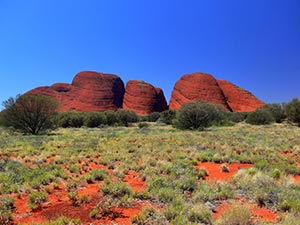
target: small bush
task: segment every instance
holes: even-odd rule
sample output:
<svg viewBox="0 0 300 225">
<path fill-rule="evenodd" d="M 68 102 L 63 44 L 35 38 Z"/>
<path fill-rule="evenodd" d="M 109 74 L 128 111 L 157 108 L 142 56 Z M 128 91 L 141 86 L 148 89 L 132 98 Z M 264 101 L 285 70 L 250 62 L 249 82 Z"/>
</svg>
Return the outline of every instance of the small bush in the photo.
<svg viewBox="0 0 300 225">
<path fill-rule="evenodd" d="M 29 202 L 28 203 L 29 207 L 34 210 L 34 209 L 39 208 L 40 208 L 42 203 L 44 203 L 48 201 L 48 194 L 46 192 L 40 191 L 39 192 L 35 192 L 31 193 L 28 197 Z"/>
<path fill-rule="evenodd" d="M 106 119 L 107 125 L 111 126 L 115 125 L 118 121 L 117 117 L 116 112 L 115 112 L 111 110 L 107 110 L 109 111 L 105 111 L 104 113 L 106 117 Z"/>
<path fill-rule="evenodd" d="M 205 204 L 199 204 L 192 206 L 190 210 L 189 208 L 188 217 L 189 221 L 196 223 L 211 224 L 211 219 L 212 213 Z"/>
<path fill-rule="evenodd" d="M 133 192 L 130 186 L 122 182 L 115 182 L 117 183 L 113 183 L 102 185 L 100 188 L 104 195 L 104 196 L 109 195 L 116 198 L 121 198 L 125 196 L 125 195 L 130 196 L 134 195 L 133 194 Z"/>
<path fill-rule="evenodd" d="M 250 209 L 246 206 L 232 205 L 230 209 L 224 212 L 221 217 L 216 220 L 214 224 L 219 225 L 250 225 L 251 223 L 251 213 Z"/>
<path fill-rule="evenodd" d="M 84 125 L 91 128 L 95 127 L 99 127 L 99 126 L 107 124 L 107 119 L 105 114 L 101 112 L 94 112 L 92 113 L 86 113 L 85 119 L 84 121 Z"/>
<path fill-rule="evenodd" d="M 285 112 L 284 114 L 284 110 L 282 106 L 283 105 L 277 104 L 267 104 L 262 107 L 259 109 L 265 110 L 269 112 L 270 112 L 274 119 L 276 123 L 281 123 L 286 117 Z"/>
<path fill-rule="evenodd" d="M 149 114 L 149 116 L 148 114 L 146 118 L 148 122 L 155 122 L 159 120 L 161 115 L 159 112 L 153 112 Z"/>
<path fill-rule="evenodd" d="M 136 113 L 130 110 L 125 110 L 119 109 L 116 113 L 116 115 L 119 125 L 122 125 L 127 127 L 129 124 L 130 123 L 136 123 L 138 121 L 138 117 Z"/>
<path fill-rule="evenodd" d="M 64 216 L 62 216 L 60 217 L 55 220 L 48 223 L 46 224 L 49 225 L 80 225 L 82 224 L 80 220 L 80 219 L 69 218 Z"/>
<path fill-rule="evenodd" d="M 220 106 L 206 102 L 189 102 L 181 107 L 177 113 L 176 118 L 176 122 L 173 124 L 177 127 L 181 129 L 202 130 L 202 129 L 211 125 L 220 123 L 224 118 L 224 110 L 222 110 L 221 106 Z"/>
<path fill-rule="evenodd" d="M 144 122 L 140 122 L 139 124 L 138 122 L 138 126 L 140 129 L 144 128 L 148 128 L 150 125 L 148 123 Z"/>
<path fill-rule="evenodd" d="M 260 109 L 257 109 L 256 111 L 249 113 L 246 119 L 246 123 L 248 123 L 252 125 L 264 125 L 273 123 L 275 121 L 272 115 L 269 111 Z"/>
<path fill-rule="evenodd" d="M 161 123 L 168 124 L 172 124 L 172 122 L 176 117 L 176 111 L 174 110 L 166 110 L 160 113 L 160 117 L 158 121 Z"/>
<path fill-rule="evenodd" d="M 85 117 L 85 113 L 82 113 L 74 111 L 70 111 L 68 112 L 60 113 L 57 118 L 57 123 L 59 127 L 67 128 L 70 127 L 80 128 L 81 127 L 84 125 Z"/>
</svg>

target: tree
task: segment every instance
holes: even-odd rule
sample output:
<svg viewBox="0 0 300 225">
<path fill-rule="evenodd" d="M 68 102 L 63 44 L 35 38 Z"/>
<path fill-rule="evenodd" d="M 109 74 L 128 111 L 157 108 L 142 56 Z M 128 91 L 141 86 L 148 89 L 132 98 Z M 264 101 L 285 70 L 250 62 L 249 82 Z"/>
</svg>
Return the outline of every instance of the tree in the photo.
<svg viewBox="0 0 300 225">
<path fill-rule="evenodd" d="M 181 107 L 177 113 L 176 115 L 175 126 L 181 129 L 192 129 L 190 130 L 198 129 L 202 130 L 204 128 L 209 126 L 213 123 L 217 123 L 221 122 L 224 117 L 224 111 L 221 107 L 223 106 L 221 106 L 206 102 L 189 102 Z"/>
<path fill-rule="evenodd" d="M 11 98 L 2 104 L 7 108 L 3 112 L 3 119 L 6 126 L 11 126 L 16 129 L 20 130 L 26 133 L 37 134 L 42 131 L 46 130 L 52 127 L 52 118 L 56 112 L 58 105 L 56 101 L 51 98 L 46 96 L 32 95 L 24 95 L 13 101 Z"/>
<path fill-rule="evenodd" d="M 285 104 L 284 105 L 284 109 L 287 116 L 288 120 L 294 123 L 297 123 L 299 127 L 300 125 L 300 102 L 298 98 L 291 99 L 293 100 L 289 102 Z"/>
</svg>

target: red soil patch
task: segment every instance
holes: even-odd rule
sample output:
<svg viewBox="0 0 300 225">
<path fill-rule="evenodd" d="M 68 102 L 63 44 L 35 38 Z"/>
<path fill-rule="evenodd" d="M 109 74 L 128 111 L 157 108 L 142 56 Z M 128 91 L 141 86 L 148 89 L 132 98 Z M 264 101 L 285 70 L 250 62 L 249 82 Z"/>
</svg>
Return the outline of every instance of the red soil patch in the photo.
<svg viewBox="0 0 300 225">
<path fill-rule="evenodd" d="M 124 182 L 130 185 L 134 192 L 137 192 L 146 189 L 147 186 L 146 186 L 145 182 L 142 181 L 139 174 L 136 172 L 132 170 L 129 170 L 127 174 L 125 175 Z"/>
<path fill-rule="evenodd" d="M 256 218 L 257 218 L 258 221 L 263 221 L 276 223 L 277 221 L 276 216 L 277 216 L 276 212 L 273 212 L 266 208 L 255 207 L 251 209 L 252 215 Z"/>
<path fill-rule="evenodd" d="M 229 170 L 229 172 L 223 172 L 221 168 L 222 166 L 222 164 L 209 162 L 198 162 L 196 166 L 196 168 L 203 168 L 207 171 L 208 175 L 205 179 L 210 180 L 227 181 L 240 169 L 245 168 L 250 168 L 254 165 L 250 164 L 242 164 L 240 163 L 226 164 Z"/>
<path fill-rule="evenodd" d="M 294 175 L 294 178 L 293 176 L 295 183 L 299 183 L 300 181 L 300 175 Z"/>
</svg>

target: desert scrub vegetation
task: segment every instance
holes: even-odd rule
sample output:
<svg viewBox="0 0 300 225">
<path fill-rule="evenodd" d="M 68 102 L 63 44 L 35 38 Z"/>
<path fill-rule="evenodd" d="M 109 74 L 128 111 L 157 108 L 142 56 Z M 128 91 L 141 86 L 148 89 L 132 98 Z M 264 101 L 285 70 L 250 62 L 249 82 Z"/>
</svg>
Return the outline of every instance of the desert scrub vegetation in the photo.
<svg viewBox="0 0 300 225">
<path fill-rule="evenodd" d="M 218 205 L 220 201 L 233 200 L 243 194 L 246 199 L 254 203 L 271 209 L 284 215 L 282 221 L 291 221 L 298 217 L 299 209 L 299 184 L 294 182 L 294 175 L 300 175 L 298 164 L 300 160 L 298 156 L 300 151 L 299 128 L 286 122 L 255 126 L 242 122 L 229 127 L 210 126 L 201 131 L 181 130 L 168 125 L 161 126 L 159 122 L 155 123 L 150 122 L 146 131 L 139 128 L 137 124 L 127 127 L 115 126 L 102 126 L 95 128 L 84 127 L 78 128 L 59 128 L 47 134 L 36 136 L 30 136 L 5 128 L 0 128 L 0 186 L 1 194 L 47 192 L 47 187 L 55 184 L 57 188 L 62 182 L 65 186 L 64 190 L 75 203 L 87 201 L 84 199 L 80 200 L 79 190 L 89 184 L 100 185 L 99 189 L 104 198 L 90 212 L 90 217 L 117 216 L 116 212 L 112 214 L 114 207 L 120 206 L 129 207 L 137 201 L 158 205 L 159 209 L 146 209 L 133 220 L 133 224 L 153 223 L 160 224 L 214 224 L 213 211 L 209 206 Z M 204 178 L 209 175 L 205 169 L 196 169 L 197 161 L 216 162 L 220 164 L 220 173 L 222 163 L 227 166 L 231 163 L 253 163 L 253 168 L 246 170 L 240 170 L 232 180 L 227 183 L 215 181 L 207 182 Z M 130 170 L 137 172 L 145 185 L 145 190 L 134 193 L 128 184 L 124 184 L 124 178 Z M 9 210 L 4 211 L 5 215 L 9 215 Z"/>
</svg>

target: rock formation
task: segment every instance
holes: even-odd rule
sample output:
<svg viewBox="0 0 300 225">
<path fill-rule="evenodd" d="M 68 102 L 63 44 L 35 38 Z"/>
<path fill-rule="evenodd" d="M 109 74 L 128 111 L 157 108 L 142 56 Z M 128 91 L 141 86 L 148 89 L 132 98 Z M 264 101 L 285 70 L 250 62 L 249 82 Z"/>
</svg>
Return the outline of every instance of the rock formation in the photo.
<svg viewBox="0 0 300 225">
<path fill-rule="evenodd" d="M 126 89 L 124 97 L 123 106 L 124 109 L 136 111 L 135 112 L 140 115 L 144 115 L 148 114 L 152 112 L 159 112 L 163 111 L 167 109 L 167 105 L 165 97 L 163 92 L 160 88 L 156 88 L 150 84 L 143 81 L 131 80 L 126 84 Z"/>
<path fill-rule="evenodd" d="M 153 112 L 160 112 L 168 109 L 165 97 L 162 89 L 154 87 L 150 84 L 143 81 L 130 80 L 126 85 L 126 92 L 123 81 L 116 75 L 87 71 L 77 73 L 71 84 L 63 83 L 56 83 L 50 86 L 39 87 L 31 90 L 25 94 L 34 94 L 50 96 L 56 100 L 61 104 L 59 111 L 62 112 L 73 110 L 85 112 L 92 112 L 110 110 L 115 110 L 122 108 L 135 111 L 138 115 L 144 115 Z M 184 75 L 177 81 L 172 92 L 169 108 L 175 110 L 179 109 L 184 104 L 191 101 L 207 101 L 213 103 L 222 105 L 225 110 L 236 112 L 242 112 L 253 111 L 257 108 L 263 106 L 263 102 L 259 100 L 249 92 L 236 86 L 228 81 L 220 80 L 216 80 L 212 75 L 204 73 L 194 73 Z"/>
<path fill-rule="evenodd" d="M 54 84 L 49 87 L 38 87 L 26 93 L 29 94 L 35 94 L 46 95 L 52 97 L 62 104 L 60 110 L 62 112 L 72 110 L 88 112 L 100 111 L 109 110 L 116 110 L 122 107 L 124 92 L 125 92 L 124 85 L 123 81 L 117 75 L 100 73 L 88 71 L 84 71 L 77 74 L 73 79 L 72 84 L 58 83 Z"/>
<path fill-rule="evenodd" d="M 251 93 L 227 81 L 223 80 L 218 80 L 218 83 L 224 94 L 226 98 L 228 104 L 234 113 L 235 112 L 245 112 L 254 111 L 258 108 L 263 106 L 264 104 L 263 102 L 258 99 Z"/>
<path fill-rule="evenodd" d="M 171 96 L 169 108 L 175 110 L 179 109 L 182 105 L 188 102 L 193 101 L 207 101 L 213 103 L 222 105 L 226 110 L 230 110 L 230 108 L 226 101 L 224 94 L 219 85 L 217 81 L 212 75 L 204 73 L 194 73 L 192 74 L 187 74 L 182 76 L 176 83 L 172 92 L 172 96 Z"/>
<path fill-rule="evenodd" d="M 225 110 L 236 112 L 242 112 L 253 111 L 259 107 L 263 106 L 265 104 L 259 100 L 253 95 L 249 92 L 238 87 L 229 82 L 220 80 L 216 80 L 212 75 L 203 73 L 193 73 L 184 75 L 177 81 L 172 92 L 169 108 L 176 110 L 180 108 L 184 104 L 191 101 L 207 101 L 213 103 L 219 104 L 223 106 Z"/>
</svg>

